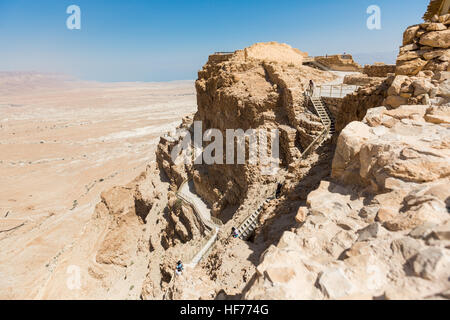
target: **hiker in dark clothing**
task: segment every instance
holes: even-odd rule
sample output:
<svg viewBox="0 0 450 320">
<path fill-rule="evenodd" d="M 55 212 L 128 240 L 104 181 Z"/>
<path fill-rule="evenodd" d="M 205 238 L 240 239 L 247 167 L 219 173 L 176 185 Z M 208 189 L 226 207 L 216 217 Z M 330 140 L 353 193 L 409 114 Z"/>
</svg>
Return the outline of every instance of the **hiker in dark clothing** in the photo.
<svg viewBox="0 0 450 320">
<path fill-rule="evenodd" d="M 177 264 L 176 269 L 175 271 L 177 275 L 182 275 L 184 268 L 184 267 L 181 261 L 178 261 Z"/>
<path fill-rule="evenodd" d="M 282 183 L 278 183 L 277 189 L 276 192 L 276 199 L 279 199 L 281 195 L 283 185 Z"/>
<path fill-rule="evenodd" d="M 232 227 L 232 234 L 233 238 L 238 238 L 239 236 L 239 235 L 235 227 Z"/>
</svg>

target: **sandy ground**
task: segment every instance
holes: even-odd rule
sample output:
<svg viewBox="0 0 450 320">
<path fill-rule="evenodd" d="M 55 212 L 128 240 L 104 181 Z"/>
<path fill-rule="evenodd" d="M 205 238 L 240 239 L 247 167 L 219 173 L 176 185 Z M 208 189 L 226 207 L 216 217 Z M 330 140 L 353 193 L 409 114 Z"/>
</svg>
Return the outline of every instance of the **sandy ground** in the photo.
<svg viewBox="0 0 450 320">
<path fill-rule="evenodd" d="M 32 73 L 0 73 L 0 298 L 38 298 L 52 271 L 58 264 L 58 258 L 77 240 L 90 217 L 102 191 L 116 185 L 126 184 L 138 175 L 154 158 L 154 151 L 160 135 L 174 127 L 182 117 L 196 110 L 195 90 L 192 80 L 166 83 L 113 83 L 80 82 L 54 75 L 43 75 Z"/>
</svg>

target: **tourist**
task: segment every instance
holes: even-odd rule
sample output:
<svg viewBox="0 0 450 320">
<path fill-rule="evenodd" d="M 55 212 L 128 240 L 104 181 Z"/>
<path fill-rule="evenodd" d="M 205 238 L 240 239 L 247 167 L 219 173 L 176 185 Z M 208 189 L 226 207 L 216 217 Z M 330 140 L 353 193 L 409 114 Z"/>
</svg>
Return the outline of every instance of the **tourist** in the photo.
<svg viewBox="0 0 450 320">
<path fill-rule="evenodd" d="M 239 235 L 235 227 L 232 227 L 232 234 L 233 238 L 238 238 L 239 236 Z"/>
<path fill-rule="evenodd" d="M 281 196 L 283 184 L 282 183 L 278 183 L 277 189 L 276 192 L 276 199 L 279 199 Z"/>
<path fill-rule="evenodd" d="M 312 97 L 314 93 L 315 87 L 315 85 L 313 81 L 314 80 L 310 80 L 309 85 L 309 95 Z"/>
<path fill-rule="evenodd" d="M 182 275 L 184 268 L 184 267 L 181 261 L 178 261 L 175 272 L 176 272 L 177 275 L 180 276 Z"/>
</svg>

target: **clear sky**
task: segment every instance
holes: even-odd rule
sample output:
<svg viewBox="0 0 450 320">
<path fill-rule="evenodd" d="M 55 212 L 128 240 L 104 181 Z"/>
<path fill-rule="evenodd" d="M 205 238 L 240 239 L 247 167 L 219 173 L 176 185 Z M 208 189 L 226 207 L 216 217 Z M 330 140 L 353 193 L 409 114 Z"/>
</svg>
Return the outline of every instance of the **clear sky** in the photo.
<svg viewBox="0 0 450 320">
<path fill-rule="evenodd" d="M 209 54 L 218 51 L 231 51 L 244 48 L 256 42 L 275 41 L 287 43 L 313 55 L 347 52 L 366 60 L 380 60 L 383 56 L 392 58 L 401 43 L 402 33 L 407 26 L 419 23 L 429 1 L 425 0 L 259 0 L 204 0 L 200 1 L 160 0 L 38 0 L 0 0 L 0 71 L 34 71 L 67 73 L 86 80 L 110 81 L 158 81 L 196 79 L 198 71 L 206 61 Z M 70 30 L 66 27 L 67 7 L 74 4 L 81 8 L 81 30 Z M 381 30 L 369 30 L 365 24 L 369 15 L 365 12 L 370 5 L 378 5 L 381 9 Z"/>
</svg>

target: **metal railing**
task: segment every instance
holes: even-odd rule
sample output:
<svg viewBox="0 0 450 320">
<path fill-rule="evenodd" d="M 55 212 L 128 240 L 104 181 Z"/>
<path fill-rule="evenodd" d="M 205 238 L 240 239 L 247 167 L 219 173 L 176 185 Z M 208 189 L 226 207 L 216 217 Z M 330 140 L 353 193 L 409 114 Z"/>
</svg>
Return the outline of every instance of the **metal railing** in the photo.
<svg viewBox="0 0 450 320">
<path fill-rule="evenodd" d="M 315 149 L 316 146 L 320 145 L 323 141 L 328 135 L 330 131 L 331 125 L 329 125 L 322 131 L 304 151 L 301 156 L 302 158 L 303 159 L 304 159 L 309 155 L 311 151 Z"/>
<path fill-rule="evenodd" d="M 320 85 L 316 86 L 313 95 L 313 97 L 329 97 L 342 98 L 351 93 L 355 92 L 359 87 L 360 86 L 355 85 L 351 85 L 339 84 L 337 85 Z"/>
<path fill-rule="evenodd" d="M 217 233 L 217 229 L 223 225 L 223 222 L 219 219 L 211 216 L 211 221 L 208 221 L 203 218 L 201 211 L 195 203 L 186 198 L 180 194 L 180 191 L 185 184 L 189 182 L 189 180 L 185 180 L 180 186 L 176 194 L 177 198 L 186 204 L 192 207 L 195 214 L 198 220 L 202 222 L 211 232 L 206 236 L 199 242 L 194 245 L 194 249 L 190 252 L 185 254 L 184 260 L 191 262 L 203 248 L 213 236 Z"/>
<path fill-rule="evenodd" d="M 262 203 L 258 206 L 256 210 L 252 211 L 250 211 L 251 213 L 244 217 L 241 221 L 237 230 L 240 231 L 239 235 L 241 238 L 243 230 L 244 232 L 249 228 L 245 228 L 245 224 L 249 221 L 256 212 L 257 216 L 252 220 L 256 220 L 263 211 L 263 207 L 267 202 L 268 199 L 270 201 L 275 199 L 276 197 L 272 195 L 268 197 L 268 194 L 275 194 L 276 190 L 273 188 L 268 188 L 270 189 L 266 189 L 264 193 L 266 197 Z M 249 227 L 251 226 L 251 222 L 248 226 Z"/>
<path fill-rule="evenodd" d="M 179 199 L 185 203 L 193 208 L 194 212 L 198 219 L 206 225 L 209 229 L 213 230 L 216 226 L 220 226 L 223 225 L 222 221 L 216 218 L 211 217 L 211 221 L 208 221 L 204 219 L 200 211 L 200 210 L 195 203 L 191 202 L 190 200 L 186 198 L 182 195 L 177 192 L 176 195 Z"/>
<path fill-rule="evenodd" d="M 183 257 L 184 260 L 182 261 L 188 261 L 190 265 L 191 264 L 197 255 L 203 248 L 208 242 L 215 234 L 216 232 L 214 231 L 216 230 L 212 231 L 199 242 L 198 242 L 193 246 L 193 250 L 189 252 L 186 252 Z"/>
</svg>

